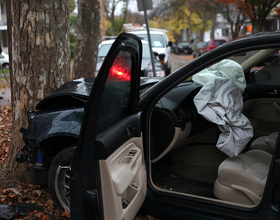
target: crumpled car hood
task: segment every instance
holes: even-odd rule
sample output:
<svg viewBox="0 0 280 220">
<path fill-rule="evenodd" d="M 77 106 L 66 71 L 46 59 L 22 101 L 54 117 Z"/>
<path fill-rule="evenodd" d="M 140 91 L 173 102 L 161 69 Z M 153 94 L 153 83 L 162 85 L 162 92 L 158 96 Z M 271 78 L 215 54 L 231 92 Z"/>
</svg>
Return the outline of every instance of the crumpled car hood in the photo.
<svg viewBox="0 0 280 220">
<path fill-rule="evenodd" d="M 91 90 L 93 85 L 95 81 L 95 77 L 91 78 L 84 78 L 76 80 L 71 81 L 66 83 L 43 99 L 37 104 L 36 109 L 41 111 L 36 113 L 33 119 L 32 127 L 34 125 L 34 135 L 36 139 L 36 143 L 38 144 L 47 139 L 52 137 L 59 136 L 66 136 L 73 137 L 78 139 L 81 127 L 84 111 L 84 106 L 90 95 Z M 143 90 L 143 91 L 151 85 L 162 80 L 162 78 L 148 77 L 143 77 L 140 81 L 140 91 Z M 30 126 L 28 129 L 31 130 Z"/>
<path fill-rule="evenodd" d="M 94 77 L 90 77 L 92 78 L 81 78 L 76 80 L 70 81 L 64 84 L 56 90 L 48 95 L 37 104 L 36 109 L 41 110 L 51 110 L 56 109 L 60 107 L 67 107 L 69 108 L 77 106 L 83 106 L 83 103 L 89 98 L 91 90 L 96 78 Z M 140 82 L 140 90 L 146 87 L 162 80 L 162 78 L 154 77 L 141 77 Z M 68 106 L 71 102 L 72 106 Z M 76 101 L 77 103 L 72 103 Z M 80 101 L 81 103 L 78 102 Z"/>
<path fill-rule="evenodd" d="M 82 120 L 84 113 L 84 108 L 78 108 L 74 109 L 66 110 L 51 112 L 44 112 L 34 117 L 34 126 L 37 143 L 39 143 L 43 141 L 48 138 L 55 136 L 69 136 L 73 137 L 78 138 L 80 132 Z"/>
</svg>

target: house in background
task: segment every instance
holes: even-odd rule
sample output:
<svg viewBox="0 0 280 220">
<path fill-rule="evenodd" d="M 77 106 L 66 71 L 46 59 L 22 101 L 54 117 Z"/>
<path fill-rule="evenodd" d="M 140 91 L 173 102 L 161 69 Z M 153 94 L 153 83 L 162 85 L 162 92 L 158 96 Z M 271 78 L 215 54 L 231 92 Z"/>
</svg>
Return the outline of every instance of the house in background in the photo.
<svg viewBox="0 0 280 220">
<path fill-rule="evenodd" d="M 0 42 L 2 49 L 2 51 L 8 53 L 8 39 L 7 28 L 7 24 L 6 9 L 5 2 L 4 0 L 0 0 Z"/>
</svg>

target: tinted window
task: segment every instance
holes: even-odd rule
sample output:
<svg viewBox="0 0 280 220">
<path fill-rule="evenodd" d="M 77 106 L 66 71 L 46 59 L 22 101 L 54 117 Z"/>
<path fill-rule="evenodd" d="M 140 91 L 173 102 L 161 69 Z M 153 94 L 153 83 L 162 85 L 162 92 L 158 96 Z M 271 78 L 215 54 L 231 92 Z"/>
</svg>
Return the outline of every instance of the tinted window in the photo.
<svg viewBox="0 0 280 220">
<path fill-rule="evenodd" d="M 98 116 L 97 129 L 98 133 L 104 130 L 122 119 L 127 116 L 128 109 L 131 91 L 131 84 L 132 62 L 132 58 L 130 52 L 121 51 L 116 58 L 113 63 L 112 67 L 110 68 L 108 77 L 103 92 Z"/>
</svg>

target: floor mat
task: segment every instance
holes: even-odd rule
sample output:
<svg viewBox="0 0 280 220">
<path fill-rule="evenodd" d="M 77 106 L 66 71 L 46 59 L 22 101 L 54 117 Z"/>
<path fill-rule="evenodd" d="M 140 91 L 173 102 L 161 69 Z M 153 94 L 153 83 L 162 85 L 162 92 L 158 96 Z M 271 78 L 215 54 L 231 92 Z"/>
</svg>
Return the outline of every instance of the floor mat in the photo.
<svg viewBox="0 0 280 220">
<path fill-rule="evenodd" d="M 154 184 L 161 188 L 167 189 L 167 190 L 185 193 L 191 194 L 208 197 L 211 198 L 216 198 L 213 193 L 213 184 L 209 183 L 200 182 L 186 179 L 179 176 L 176 176 L 173 172 L 169 171 L 157 171 L 159 172 L 154 172 L 152 179 L 153 179 Z"/>
</svg>

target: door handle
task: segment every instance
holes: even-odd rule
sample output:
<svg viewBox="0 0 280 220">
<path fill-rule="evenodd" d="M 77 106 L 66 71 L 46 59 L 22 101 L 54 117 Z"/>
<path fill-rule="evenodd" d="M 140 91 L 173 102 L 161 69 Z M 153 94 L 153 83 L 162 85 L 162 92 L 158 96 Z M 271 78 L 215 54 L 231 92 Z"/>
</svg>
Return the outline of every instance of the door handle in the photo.
<svg viewBox="0 0 280 220">
<path fill-rule="evenodd" d="M 272 102 L 274 103 L 272 104 L 275 109 L 280 113 L 280 107 L 276 102 Z"/>
</svg>

